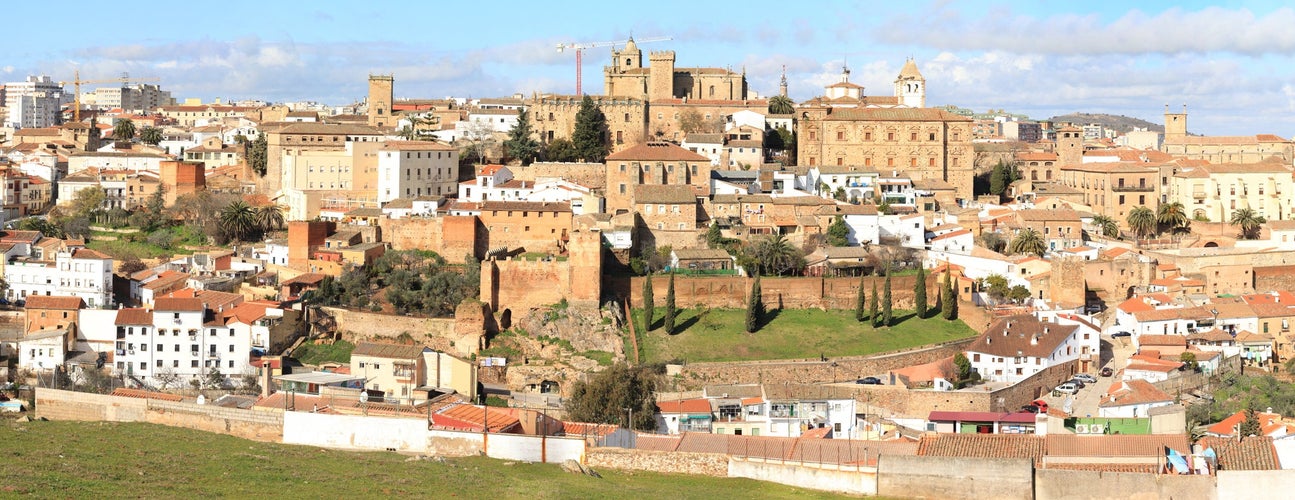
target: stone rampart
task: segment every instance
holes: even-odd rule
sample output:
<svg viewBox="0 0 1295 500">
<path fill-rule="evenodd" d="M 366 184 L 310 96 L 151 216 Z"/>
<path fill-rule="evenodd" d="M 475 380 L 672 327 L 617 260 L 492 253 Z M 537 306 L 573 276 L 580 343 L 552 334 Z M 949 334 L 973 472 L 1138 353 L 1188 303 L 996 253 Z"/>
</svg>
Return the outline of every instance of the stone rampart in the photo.
<svg viewBox="0 0 1295 500">
<path fill-rule="evenodd" d="M 762 297 L 767 308 L 790 308 L 853 309 L 860 280 L 856 278 L 816 277 L 764 277 L 761 281 Z M 745 308 L 753 278 L 738 276 L 676 276 L 676 302 L 680 307 Z M 913 309 L 915 275 L 892 277 L 892 299 L 894 309 Z M 631 301 L 634 307 L 642 307 L 641 291 L 645 277 L 635 277 L 630 280 Z M 933 306 L 937 301 L 938 284 L 933 276 L 927 275 L 928 306 Z M 874 282 L 879 294 L 883 288 L 885 277 L 867 277 L 864 282 L 865 290 L 870 293 Z M 654 289 L 665 290 L 665 276 L 654 276 Z M 654 295 L 658 306 L 664 306 L 665 293 L 659 292 Z"/>
<path fill-rule="evenodd" d="M 729 470 L 729 458 L 726 454 L 704 453 L 689 453 L 613 448 L 591 448 L 586 451 L 585 463 L 595 469 L 602 468 L 646 471 L 662 473 L 683 473 L 727 478 Z"/>
</svg>

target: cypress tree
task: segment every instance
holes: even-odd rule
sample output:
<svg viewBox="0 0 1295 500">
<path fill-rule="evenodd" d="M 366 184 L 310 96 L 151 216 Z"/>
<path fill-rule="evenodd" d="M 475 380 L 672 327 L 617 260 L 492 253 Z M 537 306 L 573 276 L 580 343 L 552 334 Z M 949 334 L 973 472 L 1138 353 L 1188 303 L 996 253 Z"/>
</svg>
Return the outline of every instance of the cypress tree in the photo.
<svg viewBox="0 0 1295 500">
<path fill-rule="evenodd" d="M 675 284 L 674 273 L 671 272 L 668 282 L 668 289 L 666 299 L 665 310 L 663 322 L 663 327 L 667 334 L 673 334 L 674 330 L 676 315 L 675 292 Z"/>
<path fill-rule="evenodd" d="M 764 312 L 764 308 L 761 295 L 760 279 L 760 275 L 757 273 L 753 282 L 748 300 L 748 306 L 745 320 L 746 332 L 753 333 L 759 329 L 759 323 Z"/>
<path fill-rule="evenodd" d="M 644 316 L 645 320 L 645 332 L 650 331 L 653 323 L 655 308 L 651 274 L 648 274 L 645 278 L 642 291 Z"/>
<path fill-rule="evenodd" d="M 924 268 L 919 264 L 918 272 L 914 288 L 914 305 L 917 319 L 925 318 L 927 311 L 927 299 Z"/>
<path fill-rule="evenodd" d="M 863 322 L 866 317 L 866 293 L 864 288 L 865 284 L 865 275 L 861 275 L 856 296 L 855 313 L 856 321 Z"/>
<path fill-rule="evenodd" d="M 607 131 L 606 117 L 589 96 L 585 94 L 576 115 L 574 129 L 572 133 L 572 141 L 578 157 L 584 162 L 598 163 L 602 162 L 607 153 L 606 135 Z"/>
<path fill-rule="evenodd" d="M 891 326 L 893 317 L 892 312 L 892 293 L 891 272 L 888 270 L 885 277 L 882 304 L 882 324 L 887 327 Z"/>
<path fill-rule="evenodd" d="M 874 327 L 879 325 L 880 316 L 878 312 L 878 294 L 875 279 L 872 284 L 872 289 L 871 296 L 869 300 L 869 317 Z"/>
<path fill-rule="evenodd" d="M 951 278 L 951 269 L 946 268 L 946 271 L 942 294 L 941 306 L 943 318 L 950 321 L 957 319 L 957 296 Z"/>
</svg>

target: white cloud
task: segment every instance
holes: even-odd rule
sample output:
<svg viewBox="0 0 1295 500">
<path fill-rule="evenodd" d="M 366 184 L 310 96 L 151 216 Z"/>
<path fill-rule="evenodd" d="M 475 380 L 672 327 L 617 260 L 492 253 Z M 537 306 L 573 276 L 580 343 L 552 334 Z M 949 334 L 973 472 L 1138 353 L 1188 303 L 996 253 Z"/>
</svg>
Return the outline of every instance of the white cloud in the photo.
<svg viewBox="0 0 1295 500">
<path fill-rule="evenodd" d="M 978 17 L 969 17 L 956 10 L 958 4 L 940 4 L 919 16 L 897 16 L 883 22 L 871 34 L 879 41 L 898 44 L 914 44 L 941 50 L 966 50 L 1073 55 L 1090 54 L 1167 54 L 1228 52 L 1249 55 L 1288 54 L 1295 50 L 1295 9 L 1284 7 L 1263 15 L 1257 15 L 1250 10 L 1213 7 L 1192 11 L 1175 8 L 1152 14 L 1133 9 L 1118 18 L 1106 23 L 1096 15 L 1062 14 L 1041 18 L 1013 14 L 1003 9 L 995 9 L 983 13 Z"/>
</svg>

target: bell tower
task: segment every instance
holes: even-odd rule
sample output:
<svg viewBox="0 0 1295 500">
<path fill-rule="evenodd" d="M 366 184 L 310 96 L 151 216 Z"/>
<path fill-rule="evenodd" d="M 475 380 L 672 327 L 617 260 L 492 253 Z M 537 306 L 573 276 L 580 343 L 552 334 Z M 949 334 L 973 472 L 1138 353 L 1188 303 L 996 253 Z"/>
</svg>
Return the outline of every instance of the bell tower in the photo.
<svg viewBox="0 0 1295 500">
<path fill-rule="evenodd" d="M 393 98 L 393 92 L 394 80 L 393 75 L 370 75 L 368 82 L 368 125 L 378 127 L 393 127 L 397 122 L 391 115 L 391 109 Z"/>
<path fill-rule="evenodd" d="M 916 65 L 914 59 L 908 57 L 894 84 L 894 94 L 900 105 L 912 108 L 925 108 L 925 80 Z"/>
<path fill-rule="evenodd" d="M 1168 104 L 1166 104 L 1164 118 L 1164 138 L 1165 142 L 1179 142 L 1187 136 L 1187 108 L 1185 103 L 1181 113 L 1170 113 Z"/>
</svg>

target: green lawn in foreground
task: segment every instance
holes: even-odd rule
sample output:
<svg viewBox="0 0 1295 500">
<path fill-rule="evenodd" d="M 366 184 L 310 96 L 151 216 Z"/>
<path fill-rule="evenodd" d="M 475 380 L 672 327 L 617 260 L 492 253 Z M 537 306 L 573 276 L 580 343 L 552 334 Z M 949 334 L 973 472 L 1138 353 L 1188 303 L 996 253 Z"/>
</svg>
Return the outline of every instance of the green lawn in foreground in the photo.
<svg viewBox="0 0 1295 500">
<path fill-rule="evenodd" d="M 975 332 L 961 321 L 948 322 L 934 312 L 934 317 L 922 320 L 914 318 L 912 311 L 895 311 L 897 324 L 889 328 L 873 329 L 869 323 L 856 322 L 852 311 L 839 310 L 791 309 L 770 312 L 763 327 L 753 335 L 745 333 L 745 309 L 703 309 L 693 308 L 681 310 L 676 320 L 677 335 L 667 335 L 661 328 L 663 308 L 657 306 L 654 330 L 645 335 L 639 334 L 639 341 L 645 362 L 660 362 L 678 359 L 689 362 L 814 358 L 825 356 L 862 355 L 919 346 L 974 336 Z M 642 310 L 634 312 L 638 326 L 642 324 Z"/>
<path fill-rule="evenodd" d="M 0 419 L 0 436 L 6 437 L 0 456 L 5 473 L 0 485 L 0 496 L 26 495 L 65 498 L 196 498 L 211 497 L 372 498 L 428 497 L 507 498 L 836 498 L 831 494 L 748 480 L 598 469 L 602 479 L 564 473 L 558 466 L 494 460 L 482 457 L 407 462 L 408 456 L 384 452 L 346 452 L 307 447 L 254 442 L 223 435 L 143 423 L 19 422 Z"/>
</svg>

